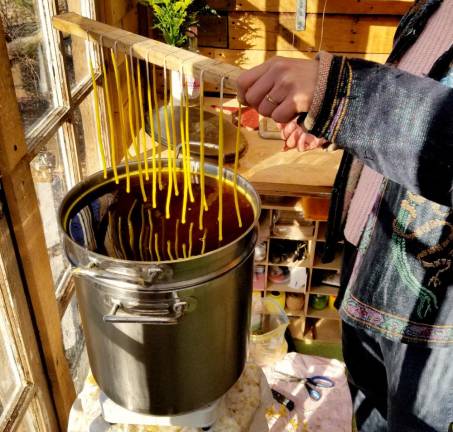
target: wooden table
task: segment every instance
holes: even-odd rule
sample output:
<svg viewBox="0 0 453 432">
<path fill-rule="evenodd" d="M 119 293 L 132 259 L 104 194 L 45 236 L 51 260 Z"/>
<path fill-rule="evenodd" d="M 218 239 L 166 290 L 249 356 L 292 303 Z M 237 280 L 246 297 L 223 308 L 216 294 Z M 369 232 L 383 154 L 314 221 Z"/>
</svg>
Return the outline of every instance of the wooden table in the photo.
<svg viewBox="0 0 453 432">
<path fill-rule="evenodd" d="M 285 196 L 316 195 L 329 195 L 341 160 L 342 151 L 329 152 L 319 149 L 301 153 L 296 151 L 282 152 L 283 140 L 269 140 L 260 138 L 257 131 L 243 131 L 249 145 L 245 154 L 240 160 L 239 173 L 249 180 L 260 194 Z"/>
<path fill-rule="evenodd" d="M 342 154 L 341 150 L 330 152 L 320 149 L 313 150 L 302 153 L 294 150 L 282 152 L 283 140 L 276 140 L 264 139 L 259 136 L 258 131 L 252 131 L 242 128 L 241 132 L 247 141 L 247 149 L 241 157 L 239 165 L 239 173 L 251 182 L 260 194 L 265 195 L 291 196 L 312 195 L 329 196 L 338 169 Z M 218 104 L 218 98 L 205 98 L 205 109 L 212 112 L 212 105 Z M 235 106 L 236 100 L 225 101 L 225 106 Z M 228 112 L 225 110 L 225 119 L 229 118 Z"/>
</svg>

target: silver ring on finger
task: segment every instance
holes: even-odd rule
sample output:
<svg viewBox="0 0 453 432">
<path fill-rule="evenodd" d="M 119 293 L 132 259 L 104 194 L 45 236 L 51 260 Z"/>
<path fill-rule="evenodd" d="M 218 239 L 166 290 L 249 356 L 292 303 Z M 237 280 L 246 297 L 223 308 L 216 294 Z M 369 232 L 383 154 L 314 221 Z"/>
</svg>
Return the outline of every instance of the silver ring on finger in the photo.
<svg viewBox="0 0 453 432">
<path fill-rule="evenodd" d="M 280 104 L 274 100 L 268 93 L 265 97 L 265 100 L 269 102 L 271 104 L 275 106 L 277 106 Z"/>
</svg>

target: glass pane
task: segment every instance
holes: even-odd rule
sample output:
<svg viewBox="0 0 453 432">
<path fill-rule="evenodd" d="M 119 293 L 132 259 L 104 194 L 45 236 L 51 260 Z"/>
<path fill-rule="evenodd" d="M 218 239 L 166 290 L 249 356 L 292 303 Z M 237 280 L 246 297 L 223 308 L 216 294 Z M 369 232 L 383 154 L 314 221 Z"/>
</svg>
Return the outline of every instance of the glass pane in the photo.
<svg viewBox="0 0 453 432">
<path fill-rule="evenodd" d="M 97 139 L 95 115 L 93 101 L 93 93 L 92 93 L 86 97 L 75 112 L 74 119 L 74 127 L 77 140 L 77 149 L 78 157 L 81 168 L 83 178 L 92 174 L 102 169 L 102 163 L 100 155 L 100 151 Z"/>
<path fill-rule="evenodd" d="M 84 335 L 82 329 L 80 316 L 76 296 L 74 295 L 65 312 L 61 321 L 65 354 L 69 364 L 71 373 L 76 389 L 77 394 L 81 391 L 89 369 L 88 357 L 87 355 Z"/>
<path fill-rule="evenodd" d="M 45 46 L 42 25 L 39 17 L 38 0 L 19 0 L 14 1 L 0 1 L 0 16 L 4 29 L 17 99 L 24 123 L 26 132 L 48 113 L 55 105 L 53 94 L 54 82 L 50 73 L 51 63 Z"/>
<path fill-rule="evenodd" d="M 21 383 L 19 371 L 13 351 L 14 340 L 12 338 L 6 327 L 7 319 L 2 313 L 0 313 L 0 394 L 0 424 L 1 422 L 3 413 L 7 410 L 13 400 L 21 389 Z"/>
<path fill-rule="evenodd" d="M 56 134 L 37 155 L 30 164 L 36 192 L 38 197 L 39 204 L 51 267 L 54 281 L 56 287 L 68 264 L 64 256 L 61 239 L 61 235 L 58 226 L 58 218 L 57 214 L 59 205 L 67 190 L 67 184 L 65 179 L 64 166 L 59 144 L 59 138 Z"/>
<path fill-rule="evenodd" d="M 35 432 L 39 430 L 41 430 L 40 429 L 37 424 L 33 410 L 33 406 L 31 405 L 30 405 L 25 414 L 23 418 L 20 422 L 16 430 L 16 432 Z"/>
<path fill-rule="evenodd" d="M 63 38 L 65 54 L 66 54 L 68 78 L 71 88 L 72 89 L 78 84 L 88 77 L 90 73 L 88 63 L 88 55 L 89 51 L 87 42 L 81 39 L 68 34 L 64 34 Z M 64 12 L 74 12 L 85 17 L 92 18 L 90 11 L 89 0 L 58 0 L 59 11 Z"/>
</svg>

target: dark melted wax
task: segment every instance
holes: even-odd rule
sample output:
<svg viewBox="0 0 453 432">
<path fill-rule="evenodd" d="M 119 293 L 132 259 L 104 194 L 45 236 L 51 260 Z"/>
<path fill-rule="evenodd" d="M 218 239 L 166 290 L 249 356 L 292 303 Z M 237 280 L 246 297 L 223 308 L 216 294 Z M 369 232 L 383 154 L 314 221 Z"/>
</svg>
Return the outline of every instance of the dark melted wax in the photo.
<svg viewBox="0 0 453 432">
<path fill-rule="evenodd" d="M 219 228 L 218 219 L 219 199 L 217 179 L 205 175 L 205 195 L 209 210 L 203 213 L 203 228 L 199 229 L 199 215 L 201 199 L 201 191 L 197 176 L 192 176 L 197 182 L 192 185 L 194 199 L 191 203 L 189 193 L 187 199 L 186 222 L 182 224 L 182 214 L 184 190 L 183 175 L 178 173 L 179 196 L 175 196 L 173 188 L 170 204 L 170 219 L 165 216 L 168 180 L 166 173 L 162 174 L 162 191 L 157 187 L 156 209 L 152 207 L 152 189 L 151 182 L 144 182 L 148 201 L 144 202 L 137 176 L 131 177 L 131 193 L 126 193 L 126 184 L 124 178 L 117 186 L 113 183 L 103 188 L 96 198 L 91 198 L 90 207 L 96 201 L 100 214 L 98 223 L 94 223 L 93 229 L 96 239 L 96 252 L 116 258 L 140 261 L 155 261 L 172 260 L 184 258 L 184 246 L 187 257 L 209 252 L 232 242 L 243 234 L 252 225 L 254 218 L 254 210 L 248 199 L 238 189 L 238 200 L 243 227 L 239 227 L 234 200 L 234 190 L 232 184 L 223 181 L 223 240 L 219 241 Z M 156 251 L 155 234 L 158 235 L 157 247 L 158 253 Z M 168 250 L 168 241 L 170 245 L 170 254 Z"/>
</svg>

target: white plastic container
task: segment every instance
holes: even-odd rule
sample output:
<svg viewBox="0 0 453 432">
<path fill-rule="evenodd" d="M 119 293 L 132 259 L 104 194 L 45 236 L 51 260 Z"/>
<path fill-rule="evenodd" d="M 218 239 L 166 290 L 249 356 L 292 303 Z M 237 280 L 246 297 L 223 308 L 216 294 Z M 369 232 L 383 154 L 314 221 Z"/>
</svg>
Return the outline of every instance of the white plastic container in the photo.
<svg viewBox="0 0 453 432">
<path fill-rule="evenodd" d="M 289 323 L 287 315 L 277 302 L 270 298 L 266 297 L 262 298 L 254 298 L 252 305 L 251 334 L 250 339 L 250 357 L 253 362 L 262 367 L 269 366 L 283 358 L 287 351 L 287 344 L 284 337 L 285 331 Z"/>
</svg>

